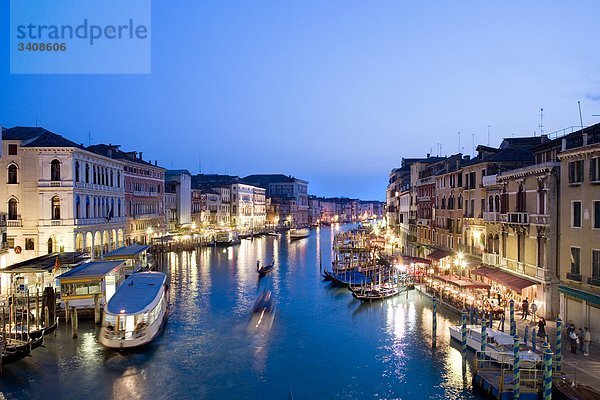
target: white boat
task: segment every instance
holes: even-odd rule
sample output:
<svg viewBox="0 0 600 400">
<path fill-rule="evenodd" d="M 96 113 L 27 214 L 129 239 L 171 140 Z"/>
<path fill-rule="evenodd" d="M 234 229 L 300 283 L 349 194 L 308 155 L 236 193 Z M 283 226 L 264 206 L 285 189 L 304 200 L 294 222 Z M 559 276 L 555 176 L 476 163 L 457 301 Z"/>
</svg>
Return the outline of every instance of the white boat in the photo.
<svg viewBox="0 0 600 400">
<path fill-rule="evenodd" d="M 486 332 L 487 338 L 486 351 L 486 355 L 499 362 L 512 365 L 514 358 L 513 348 L 514 344 L 514 339 L 510 334 L 493 329 L 487 327 Z M 467 325 L 467 347 L 475 351 L 481 351 L 481 325 Z M 535 364 L 542 361 L 541 356 L 527 348 L 526 344 L 520 341 L 520 357 L 521 361 L 530 364 Z M 449 326 L 450 336 L 457 341 L 462 342 L 461 329 L 461 325 Z"/>
<path fill-rule="evenodd" d="M 139 272 L 128 277 L 111 298 L 104 308 L 102 325 L 99 336 L 99 342 L 106 347 L 117 349 L 128 349 L 144 345 L 152 341 L 159 333 L 168 316 L 168 288 L 166 274 L 159 272 Z"/>
<path fill-rule="evenodd" d="M 299 229 L 291 229 L 290 232 L 290 238 L 291 240 L 300 239 L 308 237 L 310 233 L 310 229 L 308 228 L 303 228 Z"/>
<path fill-rule="evenodd" d="M 220 231 L 222 232 L 217 232 L 215 238 L 215 244 L 218 246 L 228 246 L 237 244 L 241 243 L 241 239 L 238 237 L 237 232 L 229 231 Z"/>
</svg>

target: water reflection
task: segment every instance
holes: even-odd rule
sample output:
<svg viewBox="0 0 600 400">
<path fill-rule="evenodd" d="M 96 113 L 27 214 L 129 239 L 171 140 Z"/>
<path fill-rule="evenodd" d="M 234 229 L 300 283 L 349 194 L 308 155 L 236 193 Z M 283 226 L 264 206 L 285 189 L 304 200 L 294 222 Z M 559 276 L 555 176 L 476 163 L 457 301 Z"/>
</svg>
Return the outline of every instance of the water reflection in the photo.
<svg viewBox="0 0 600 400">
<path fill-rule="evenodd" d="M 437 350 L 431 350 L 431 300 L 416 293 L 370 304 L 355 300 L 347 290 L 321 281 L 319 261 L 327 268 L 331 265 L 331 239 L 338 226 L 323 226 L 307 238 L 289 243 L 288 236 L 259 238 L 226 248 L 203 248 L 193 252 L 173 253 L 157 257 L 158 263 L 170 276 L 170 315 L 164 333 L 140 352 L 124 355 L 103 349 L 96 341 L 96 328 L 93 323 L 81 321 L 78 339 L 72 340 L 68 326 L 61 326 L 56 337 L 48 338 L 46 346 L 24 361 L 7 366 L 5 374 L 0 380 L 0 392 L 10 399 L 33 398 L 145 398 L 157 399 L 288 398 L 291 387 L 295 398 L 342 399 L 371 398 L 453 398 L 474 399 L 478 397 L 467 389 L 472 368 L 467 366 L 464 382 L 460 352 L 449 343 L 448 327 L 459 319 L 443 309 L 438 310 Z M 264 332 L 248 331 L 248 324 L 254 299 L 265 289 L 271 290 L 276 301 L 276 316 Z M 258 257 L 264 263 L 274 259 L 276 266 L 271 273 L 259 280 L 255 268 Z"/>
</svg>

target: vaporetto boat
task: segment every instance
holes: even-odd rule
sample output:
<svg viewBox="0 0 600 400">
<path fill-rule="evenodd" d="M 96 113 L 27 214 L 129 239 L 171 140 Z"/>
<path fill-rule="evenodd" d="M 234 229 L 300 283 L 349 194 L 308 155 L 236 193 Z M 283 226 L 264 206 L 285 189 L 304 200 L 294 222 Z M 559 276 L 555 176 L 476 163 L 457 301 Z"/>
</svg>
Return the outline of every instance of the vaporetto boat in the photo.
<svg viewBox="0 0 600 400">
<path fill-rule="evenodd" d="M 514 360 L 513 350 L 514 340 L 510 334 L 493 329 L 487 327 L 486 332 L 487 339 L 486 344 L 486 356 L 487 356 L 501 363 L 512 364 Z M 467 347 L 474 351 L 481 351 L 481 326 L 477 325 L 467 325 L 467 333 L 466 337 L 467 341 Z M 520 358 L 522 363 L 531 364 L 539 363 L 542 360 L 540 355 L 532 351 L 522 342 L 520 342 Z M 449 326 L 450 337 L 460 342 L 462 341 L 461 329 L 461 325 Z"/>
<path fill-rule="evenodd" d="M 141 272 L 132 275 L 126 279 L 111 298 L 105 307 L 99 338 L 99 342 L 106 347 L 116 349 L 128 349 L 144 345 L 152 341 L 159 333 L 168 315 L 168 287 L 166 274 L 159 272 Z"/>
</svg>

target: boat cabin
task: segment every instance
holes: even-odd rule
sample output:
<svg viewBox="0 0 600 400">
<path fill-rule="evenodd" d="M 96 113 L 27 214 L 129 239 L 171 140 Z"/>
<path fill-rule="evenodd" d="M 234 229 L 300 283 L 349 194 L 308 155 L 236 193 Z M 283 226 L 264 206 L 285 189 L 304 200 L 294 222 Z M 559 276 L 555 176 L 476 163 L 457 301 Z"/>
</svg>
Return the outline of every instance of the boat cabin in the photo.
<svg viewBox="0 0 600 400">
<path fill-rule="evenodd" d="M 103 255 L 103 260 L 125 260 L 125 275 L 129 276 L 133 273 L 142 269 L 151 267 L 151 256 L 148 252 L 151 247 L 150 245 L 132 244 L 132 245 L 121 247 Z"/>
<path fill-rule="evenodd" d="M 85 263 L 57 277 L 57 282 L 61 290 L 61 300 L 65 302 L 70 307 L 79 308 L 95 308 L 95 300 L 97 297 L 101 305 L 106 304 L 114 294 L 125 278 L 124 269 L 126 262 L 125 260 L 117 260 L 115 261 L 101 261 Z"/>
</svg>

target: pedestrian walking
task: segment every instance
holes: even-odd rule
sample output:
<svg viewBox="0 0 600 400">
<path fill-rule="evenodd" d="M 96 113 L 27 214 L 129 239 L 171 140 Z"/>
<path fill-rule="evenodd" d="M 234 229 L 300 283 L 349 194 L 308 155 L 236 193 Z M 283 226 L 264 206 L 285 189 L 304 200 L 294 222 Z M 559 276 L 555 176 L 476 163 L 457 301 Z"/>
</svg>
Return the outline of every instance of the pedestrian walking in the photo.
<svg viewBox="0 0 600 400">
<path fill-rule="evenodd" d="M 574 329 L 569 333 L 569 341 L 571 353 L 576 354 L 577 354 L 577 348 L 578 340 L 577 335 Z"/>
<path fill-rule="evenodd" d="M 500 318 L 499 325 L 499 330 L 502 332 L 504 332 L 504 329 L 505 315 L 506 314 L 502 313 Z"/>
<path fill-rule="evenodd" d="M 540 317 L 540 318 L 537 325 L 538 327 L 538 332 L 537 334 L 543 341 L 546 336 L 546 329 L 545 331 L 546 324 L 545 319 L 542 317 Z"/>
<path fill-rule="evenodd" d="M 529 313 L 529 305 L 528 298 L 525 298 L 522 303 L 522 320 L 527 320 L 527 317 Z"/>
<path fill-rule="evenodd" d="M 580 352 L 584 352 L 584 332 L 582 328 L 579 328 L 577 334 L 577 338 Z"/>
<path fill-rule="evenodd" d="M 530 306 L 531 316 L 532 316 L 532 320 L 535 324 L 537 315 L 538 308 L 537 303 L 536 305 L 535 300 L 533 300 Z"/>
<path fill-rule="evenodd" d="M 587 327 L 585 327 L 584 330 L 584 354 L 585 356 L 589 356 L 590 350 L 591 337 L 591 333 Z"/>
</svg>

